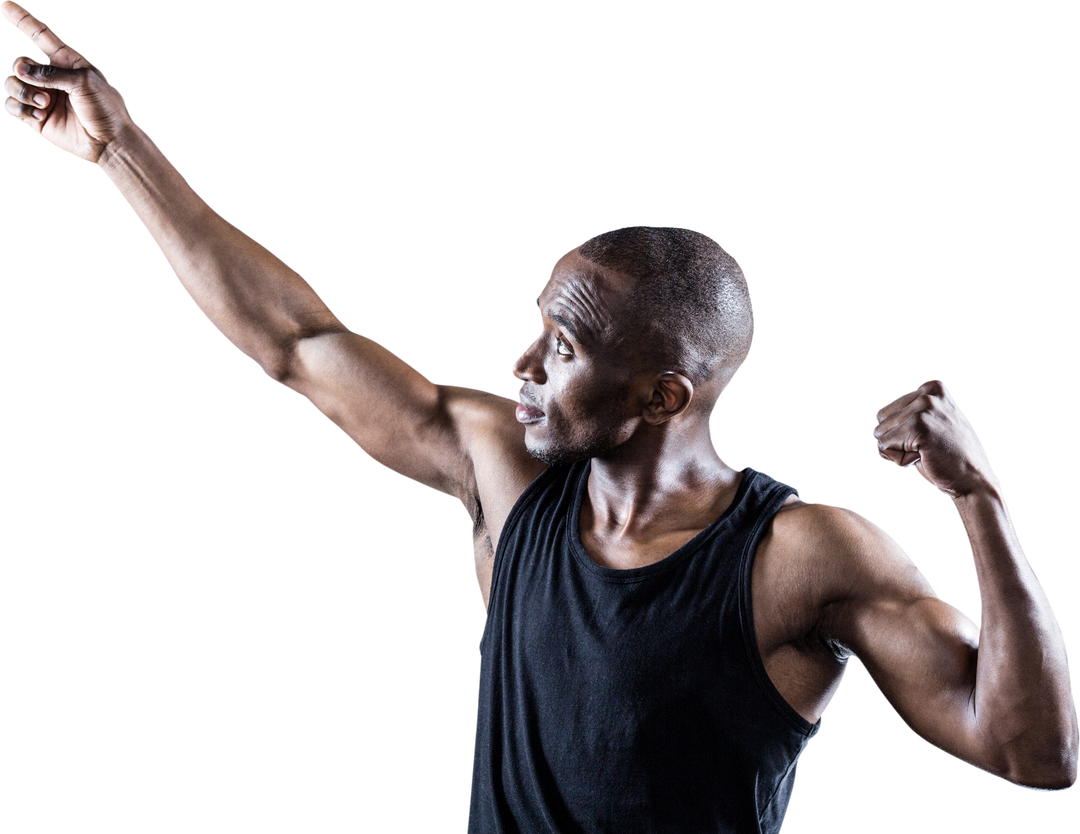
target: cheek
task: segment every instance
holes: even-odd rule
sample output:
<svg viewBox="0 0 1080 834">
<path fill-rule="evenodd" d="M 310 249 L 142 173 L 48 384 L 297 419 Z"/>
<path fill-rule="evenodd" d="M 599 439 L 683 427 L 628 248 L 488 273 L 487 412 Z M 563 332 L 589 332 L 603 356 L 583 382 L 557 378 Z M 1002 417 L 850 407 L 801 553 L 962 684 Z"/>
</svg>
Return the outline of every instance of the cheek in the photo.
<svg viewBox="0 0 1080 834">
<path fill-rule="evenodd" d="M 572 375 L 567 374 L 565 367 L 560 368 L 557 363 L 544 365 L 547 376 L 543 405 L 546 417 L 545 423 L 552 430 L 561 435 L 575 433 L 582 418 L 588 411 L 581 399 L 582 390 Z"/>
<path fill-rule="evenodd" d="M 601 386 L 595 376 L 590 374 L 576 374 L 571 377 L 560 379 L 561 384 L 556 401 L 557 409 L 562 417 L 585 430 L 594 423 L 607 425 L 621 412 L 626 393 L 625 389 L 609 385 Z"/>
</svg>

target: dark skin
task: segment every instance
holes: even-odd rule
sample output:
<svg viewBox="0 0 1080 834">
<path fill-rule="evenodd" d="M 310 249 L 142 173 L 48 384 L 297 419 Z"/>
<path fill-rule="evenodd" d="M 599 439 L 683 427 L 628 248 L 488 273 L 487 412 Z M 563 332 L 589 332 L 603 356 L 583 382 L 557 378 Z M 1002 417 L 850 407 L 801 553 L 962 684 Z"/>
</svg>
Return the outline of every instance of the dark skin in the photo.
<svg viewBox="0 0 1080 834">
<path fill-rule="evenodd" d="M 7 111 L 59 147 L 99 166 L 127 198 L 196 302 L 226 336 L 274 378 L 306 396 L 374 458 L 412 479 L 458 497 L 472 517 L 479 585 L 486 604 L 495 549 L 511 506 L 546 463 L 561 456 L 592 456 L 593 467 L 579 524 L 582 542 L 596 563 L 621 570 L 659 561 L 696 535 L 731 505 L 741 476 L 718 457 L 709 434 L 709 413 L 734 367 L 703 380 L 623 354 L 620 325 L 634 280 L 596 266 L 573 251 L 559 260 L 539 299 L 542 331 L 513 369 L 523 383 L 520 403 L 473 390 L 435 385 L 381 346 L 346 329 L 301 277 L 208 208 L 131 119 L 119 94 L 91 64 L 20 7 L 7 1 L 2 12 L 49 56 L 50 65 L 19 57 L 5 85 Z M 966 761 L 1015 782 L 1045 788 L 1067 787 L 1076 779 L 1077 726 L 1062 635 L 1009 522 L 998 481 L 971 426 L 940 382 L 929 382 L 881 409 L 876 436 L 880 455 L 898 465 L 911 465 L 954 502 L 970 539 L 981 593 L 981 629 L 934 594 L 914 565 L 888 536 L 852 512 L 790 499 L 778 514 L 756 555 L 752 578 L 753 620 L 765 669 L 783 697 L 810 722 L 818 720 L 837 688 L 848 656 L 858 655 L 898 713 L 923 737 Z"/>
</svg>

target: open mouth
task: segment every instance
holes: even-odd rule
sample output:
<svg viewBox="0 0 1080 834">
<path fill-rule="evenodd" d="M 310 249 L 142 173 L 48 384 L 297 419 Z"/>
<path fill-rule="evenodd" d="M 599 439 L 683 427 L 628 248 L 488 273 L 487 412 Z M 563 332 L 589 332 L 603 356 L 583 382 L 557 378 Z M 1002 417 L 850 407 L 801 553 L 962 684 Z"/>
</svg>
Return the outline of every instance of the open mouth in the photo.
<svg viewBox="0 0 1080 834">
<path fill-rule="evenodd" d="M 519 395 L 519 404 L 516 409 L 515 415 L 517 420 L 524 424 L 535 423 L 544 417 L 544 412 L 530 400 L 525 395 L 523 390 Z"/>
</svg>

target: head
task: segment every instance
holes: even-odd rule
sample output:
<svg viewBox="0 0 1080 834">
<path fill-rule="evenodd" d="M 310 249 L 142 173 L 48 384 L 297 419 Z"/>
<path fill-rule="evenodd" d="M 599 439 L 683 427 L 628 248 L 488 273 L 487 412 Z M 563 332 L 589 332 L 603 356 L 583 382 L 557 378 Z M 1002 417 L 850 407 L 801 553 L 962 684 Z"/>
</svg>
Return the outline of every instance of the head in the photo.
<svg viewBox="0 0 1080 834">
<path fill-rule="evenodd" d="M 714 403 L 745 357 L 753 334 L 752 312 L 744 278 L 736 262 L 712 240 L 696 232 L 680 229 L 632 227 L 597 236 L 559 260 L 538 301 L 545 329 L 515 365 L 515 374 L 524 381 L 519 417 L 526 425 L 526 440 L 531 454 L 551 464 L 610 455 L 636 436 L 672 422 L 706 424 Z"/>
</svg>

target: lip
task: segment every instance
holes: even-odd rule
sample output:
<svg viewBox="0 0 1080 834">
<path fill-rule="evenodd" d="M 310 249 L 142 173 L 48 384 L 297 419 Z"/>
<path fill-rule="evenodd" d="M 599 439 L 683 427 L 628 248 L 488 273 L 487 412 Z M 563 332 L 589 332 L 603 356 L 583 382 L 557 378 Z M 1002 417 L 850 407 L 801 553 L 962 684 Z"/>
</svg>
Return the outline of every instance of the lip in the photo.
<svg viewBox="0 0 1080 834">
<path fill-rule="evenodd" d="M 528 424 L 537 422 L 545 416 L 543 411 L 538 408 L 534 403 L 525 396 L 524 391 L 519 394 L 520 402 L 516 409 L 515 414 L 517 420 L 524 424 Z"/>
</svg>

